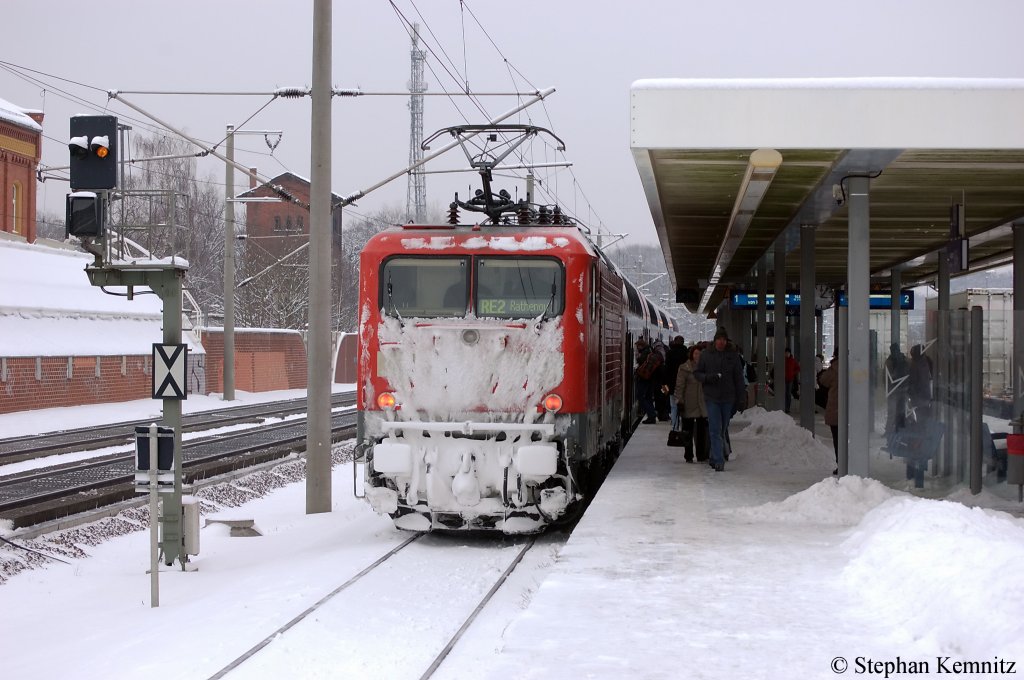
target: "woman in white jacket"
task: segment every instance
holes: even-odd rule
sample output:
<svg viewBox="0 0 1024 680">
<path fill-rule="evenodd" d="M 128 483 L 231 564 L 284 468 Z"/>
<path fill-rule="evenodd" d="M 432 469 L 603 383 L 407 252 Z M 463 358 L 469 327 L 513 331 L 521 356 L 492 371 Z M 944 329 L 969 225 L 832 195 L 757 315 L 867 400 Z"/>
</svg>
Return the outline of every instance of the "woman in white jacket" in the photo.
<svg viewBox="0 0 1024 680">
<path fill-rule="evenodd" d="M 701 462 L 707 461 L 709 453 L 708 422 L 707 413 L 702 384 L 695 379 L 694 372 L 702 350 L 696 345 L 689 350 L 689 359 L 680 366 L 676 378 L 675 396 L 684 434 L 685 458 L 687 463 L 694 463 L 694 450 L 696 447 L 696 461 Z"/>
</svg>

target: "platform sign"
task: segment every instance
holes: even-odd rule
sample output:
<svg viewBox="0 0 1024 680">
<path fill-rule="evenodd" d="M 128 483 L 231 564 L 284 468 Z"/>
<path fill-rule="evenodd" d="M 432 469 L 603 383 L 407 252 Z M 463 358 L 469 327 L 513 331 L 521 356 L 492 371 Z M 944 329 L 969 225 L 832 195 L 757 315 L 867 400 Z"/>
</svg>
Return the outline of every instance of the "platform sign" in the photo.
<svg viewBox="0 0 1024 680">
<path fill-rule="evenodd" d="M 186 344 L 172 345 L 166 345 L 153 343 L 152 399 L 175 399 L 182 400 L 187 398 L 186 370 L 188 349 Z"/>
<path fill-rule="evenodd" d="M 869 308 L 876 310 L 886 310 L 891 309 L 891 291 L 879 291 L 870 293 L 870 301 Z M 915 295 L 913 291 L 904 291 L 900 293 L 900 309 L 905 310 L 911 310 L 915 309 Z M 837 297 L 839 306 L 844 307 L 848 306 L 848 300 L 846 291 L 838 291 Z"/>
<path fill-rule="evenodd" d="M 733 292 L 730 296 L 730 307 L 733 309 L 754 309 L 758 307 L 758 302 L 759 298 L 757 292 L 749 292 L 741 291 L 739 292 Z M 800 307 L 800 293 L 787 292 L 785 298 L 785 305 L 788 307 Z M 770 310 L 774 305 L 774 293 L 766 293 L 766 305 Z"/>
</svg>

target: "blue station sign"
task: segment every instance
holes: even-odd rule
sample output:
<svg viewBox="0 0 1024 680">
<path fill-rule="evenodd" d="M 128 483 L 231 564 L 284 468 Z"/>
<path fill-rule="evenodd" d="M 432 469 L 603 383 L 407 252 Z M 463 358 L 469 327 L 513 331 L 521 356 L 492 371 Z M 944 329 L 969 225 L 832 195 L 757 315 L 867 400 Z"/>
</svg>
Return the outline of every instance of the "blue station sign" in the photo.
<svg viewBox="0 0 1024 680">
<path fill-rule="evenodd" d="M 749 291 L 731 292 L 730 299 L 730 308 L 735 309 L 756 309 L 758 305 L 758 293 Z M 881 310 L 891 308 L 891 291 L 877 291 L 870 294 L 870 309 Z M 900 308 L 904 310 L 913 310 L 915 306 L 915 295 L 913 291 L 905 291 L 900 294 Z M 785 304 L 787 308 L 800 306 L 800 293 L 787 292 L 785 298 Z M 839 306 L 848 306 L 847 295 L 845 291 L 837 291 L 837 298 Z M 775 297 L 773 293 L 766 293 L 766 304 L 769 309 L 773 308 Z"/>
<path fill-rule="evenodd" d="M 730 306 L 734 309 L 757 309 L 759 298 L 757 292 L 732 292 L 730 298 Z M 800 293 L 786 293 L 785 300 L 786 307 L 799 307 L 800 303 Z M 767 307 L 772 308 L 775 303 L 775 297 L 773 293 L 767 293 L 766 298 L 766 303 Z"/>
<path fill-rule="evenodd" d="M 891 305 L 892 295 L 891 291 L 877 291 L 870 293 L 869 304 L 870 309 L 881 310 L 886 310 L 891 309 Z M 900 293 L 900 309 L 905 310 L 911 310 L 915 309 L 915 295 L 913 291 L 904 291 Z M 843 307 L 848 306 L 848 300 L 846 291 L 838 291 L 837 295 L 839 306 Z"/>
</svg>

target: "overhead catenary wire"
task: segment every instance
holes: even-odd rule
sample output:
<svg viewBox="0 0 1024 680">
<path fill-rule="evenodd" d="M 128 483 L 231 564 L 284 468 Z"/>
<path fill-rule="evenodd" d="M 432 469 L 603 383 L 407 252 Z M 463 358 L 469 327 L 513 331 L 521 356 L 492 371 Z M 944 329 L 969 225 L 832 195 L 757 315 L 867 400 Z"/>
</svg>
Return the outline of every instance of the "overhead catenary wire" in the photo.
<svg viewBox="0 0 1024 680">
<path fill-rule="evenodd" d="M 514 71 L 529 87 L 536 88 L 533 84 L 508 58 L 500 48 L 497 43 L 480 20 L 473 11 L 469 3 L 464 0 L 460 0 L 460 8 L 464 8 L 469 14 L 502 59 L 510 73 Z M 458 68 L 443 48 L 439 46 L 440 51 L 451 66 L 450 70 L 428 42 L 424 39 L 424 45 L 430 53 L 438 62 L 453 81 L 459 83 L 458 79 L 451 70 L 458 72 Z M 590 213 L 597 215 L 597 222 L 600 229 L 605 229 L 603 221 L 587 195 L 573 169 L 569 166 L 569 172 L 573 179 L 573 185 L 579 192 L 587 206 Z M 558 173 L 545 175 L 544 181 L 550 183 L 553 177 L 555 186 L 554 194 L 545 188 L 542 182 L 541 191 L 554 203 L 558 203 Z M 412 6 L 435 42 L 440 42 L 430 26 L 429 22 L 419 9 L 414 1 L 410 0 Z M 411 32 L 411 23 L 404 15 L 393 0 L 388 0 L 392 7 L 403 23 L 407 32 Z M 555 129 L 551 115 L 546 106 L 546 102 L 541 102 L 550 128 Z M 520 150 L 516 154 L 523 165 L 530 165 L 524 152 Z M 476 106 L 484 115 L 488 115 L 482 104 L 474 101 Z M 441 84 L 428 60 L 427 64 L 435 78 Z M 456 106 L 456 110 L 468 121 L 464 113 Z M 514 89 L 519 89 L 513 76 L 512 78 Z M 566 158 L 565 152 L 555 151 Z M 471 94 L 467 86 L 466 93 Z M 524 114 L 529 118 L 529 111 Z M 580 221 L 577 215 L 576 219 Z"/>
</svg>

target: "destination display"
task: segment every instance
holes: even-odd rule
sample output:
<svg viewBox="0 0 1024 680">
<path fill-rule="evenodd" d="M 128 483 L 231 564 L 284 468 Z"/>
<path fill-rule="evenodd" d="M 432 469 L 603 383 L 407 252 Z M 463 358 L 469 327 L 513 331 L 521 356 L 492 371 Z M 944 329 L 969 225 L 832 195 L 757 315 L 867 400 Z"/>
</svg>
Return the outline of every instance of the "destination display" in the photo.
<svg viewBox="0 0 1024 680">
<path fill-rule="evenodd" d="M 544 313 L 550 309 L 551 301 L 547 299 L 498 298 L 482 298 L 478 301 L 477 312 L 479 316 L 496 316 L 533 317 Z"/>
</svg>

